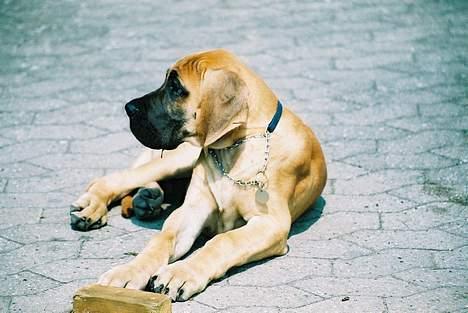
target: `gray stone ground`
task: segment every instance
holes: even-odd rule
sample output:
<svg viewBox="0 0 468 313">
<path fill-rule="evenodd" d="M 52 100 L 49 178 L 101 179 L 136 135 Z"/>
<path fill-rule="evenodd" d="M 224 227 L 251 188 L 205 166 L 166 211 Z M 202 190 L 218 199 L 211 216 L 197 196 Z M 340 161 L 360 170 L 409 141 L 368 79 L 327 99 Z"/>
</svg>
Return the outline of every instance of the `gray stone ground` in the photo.
<svg viewBox="0 0 468 313">
<path fill-rule="evenodd" d="M 0 312 L 69 312 L 72 293 L 112 266 L 126 261 L 142 247 L 161 222 L 144 224 L 120 218 L 118 209 L 111 211 L 110 226 L 88 233 L 73 232 L 68 225 L 68 207 L 90 179 L 127 166 L 141 147 L 129 133 L 123 105 L 127 100 L 152 90 L 160 84 L 168 65 L 189 52 L 223 46 L 235 52 L 266 79 L 287 106 L 299 114 L 316 132 L 324 145 L 329 167 L 329 181 L 323 196 L 326 206 L 316 208 L 294 225 L 289 243 L 290 251 L 286 256 L 237 269 L 189 302 L 174 304 L 174 312 L 283 312 L 468 312 L 467 256 L 468 88 L 468 1 L 398 0 L 286 1 L 117 1 L 21 1 L 0 1 Z"/>
</svg>

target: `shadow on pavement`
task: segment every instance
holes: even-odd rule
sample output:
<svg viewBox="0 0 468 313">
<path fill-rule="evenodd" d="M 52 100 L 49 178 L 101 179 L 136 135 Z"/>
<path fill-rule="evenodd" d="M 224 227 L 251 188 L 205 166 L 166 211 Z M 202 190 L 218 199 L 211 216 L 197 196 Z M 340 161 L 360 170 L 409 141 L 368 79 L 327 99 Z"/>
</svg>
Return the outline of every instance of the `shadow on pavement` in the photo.
<svg viewBox="0 0 468 313">
<path fill-rule="evenodd" d="M 293 236 L 301 233 L 305 231 L 311 227 L 322 215 L 326 202 L 324 198 L 320 196 L 316 201 L 311 208 L 310 208 L 298 219 L 294 222 L 292 226 L 289 234 L 289 238 Z"/>
<path fill-rule="evenodd" d="M 310 208 L 297 220 L 293 224 L 290 231 L 288 239 L 289 238 L 305 231 L 311 227 L 321 216 L 326 203 L 325 199 L 323 197 L 319 197 L 316 201 L 311 208 Z M 256 266 L 267 262 L 272 259 L 277 258 L 275 257 L 268 258 L 246 264 L 242 266 L 234 268 L 228 271 L 226 275 L 220 279 L 215 281 L 219 281 L 230 277 L 234 275 L 245 271 L 251 268 Z"/>
</svg>

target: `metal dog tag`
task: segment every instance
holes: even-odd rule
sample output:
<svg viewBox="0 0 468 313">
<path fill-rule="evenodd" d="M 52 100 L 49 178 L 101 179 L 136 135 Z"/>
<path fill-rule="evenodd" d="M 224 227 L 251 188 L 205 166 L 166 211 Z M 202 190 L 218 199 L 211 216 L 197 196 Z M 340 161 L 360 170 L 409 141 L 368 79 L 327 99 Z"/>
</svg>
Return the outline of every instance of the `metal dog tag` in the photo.
<svg viewBox="0 0 468 313">
<path fill-rule="evenodd" d="M 256 192 L 255 197 L 257 202 L 261 204 L 266 204 L 269 199 L 269 195 L 267 191 L 264 189 L 258 189 Z"/>
</svg>

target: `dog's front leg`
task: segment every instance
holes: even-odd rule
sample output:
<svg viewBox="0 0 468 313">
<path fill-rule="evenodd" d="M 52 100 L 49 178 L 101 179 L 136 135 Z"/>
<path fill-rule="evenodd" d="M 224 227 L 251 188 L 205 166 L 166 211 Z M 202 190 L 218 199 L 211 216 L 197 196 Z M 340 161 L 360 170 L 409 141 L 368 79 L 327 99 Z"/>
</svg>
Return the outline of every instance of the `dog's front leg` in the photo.
<svg viewBox="0 0 468 313">
<path fill-rule="evenodd" d="M 271 256 L 285 254 L 287 250 L 286 242 L 290 226 L 288 220 L 281 221 L 271 216 L 255 216 L 249 220 L 245 226 L 225 233 L 219 234 L 205 244 L 205 246 L 186 259 L 164 267 L 158 272 L 155 284 L 157 291 L 163 291 L 176 301 L 185 301 L 195 294 L 202 291 L 210 281 L 222 277 L 230 268 Z"/>
<path fill-rule="evenodd" d="M 188 252 L 196 238 L 206 226 L 216 221 L 216 204 L 211 193 L 207 187 L 203 166 L 197 166 L 194 170 L 185 201 L 183 205 L 172 213 L 166 220 L 161 231 L 154 236 L 144 250 L 128 263 L 118 266 L 103 274 L 99 279 L 98 284 L 120 287 L 124 287 L 134 289 L 144 289 L 150 278 L 163 266 L 178 259 Z"/>
<path fill-rule="evenodd" d="M 180 145 L 177 149 L 166 152 L 163 159 L 159 155 L 153 158 L 150 150 L 145 151 L 131 168 L 113 173 L 93 180 L 88 186 L 85 191 L 70 207 L 71 227 L 76 230 L 85 231 L 101 227 L 107 223 L 107 207 L 111 202 L 121 198 L 133 190 L 151 183 L 186 173 L 190 173 L 196 162 L 200 153 L 200 149 L 185 143 Z"/>
</svg>

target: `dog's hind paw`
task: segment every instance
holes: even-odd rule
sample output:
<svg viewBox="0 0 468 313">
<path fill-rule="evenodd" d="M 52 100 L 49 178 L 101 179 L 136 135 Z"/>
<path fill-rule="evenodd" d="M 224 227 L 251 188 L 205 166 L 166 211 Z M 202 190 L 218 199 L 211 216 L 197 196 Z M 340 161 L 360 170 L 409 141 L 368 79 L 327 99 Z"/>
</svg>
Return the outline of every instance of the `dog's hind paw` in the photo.
<svg viewBox="0 0 468 313">
<path fill-rule="evenodd" d="M 142 220 L 151 219 L 156 217 L 160 214 L 162 210 L 161 205 L 164 200 L 164 193 L 162 189 L 158 187 L 154 188 L 140 188 L 133 198 L 133 209 L 136 217 Z"/>
</svg>

